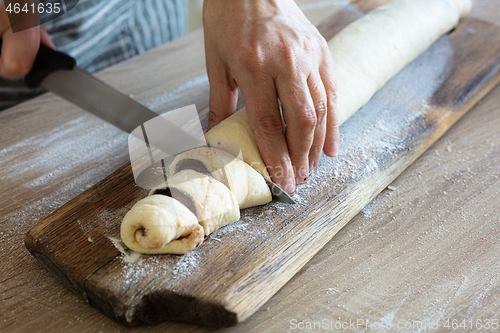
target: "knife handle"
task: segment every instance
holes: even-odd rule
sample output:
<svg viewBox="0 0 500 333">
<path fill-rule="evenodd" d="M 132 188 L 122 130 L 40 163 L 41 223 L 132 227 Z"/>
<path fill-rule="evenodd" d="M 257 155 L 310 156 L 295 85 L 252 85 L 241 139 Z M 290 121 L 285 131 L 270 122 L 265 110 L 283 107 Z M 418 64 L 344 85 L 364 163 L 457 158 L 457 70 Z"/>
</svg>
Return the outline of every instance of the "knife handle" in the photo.
<svg viewBox="0 0 500 333">
<path fill-rule="evenodd" d="M 31 71 L 27 74 L 23 80 L 25 85 L 30 88 L 34 88 L 39 87 L 44 78 L 49 74 L 58 70 L 73 69 L 76 65 L 76 60 L 64 53 L 55 50 L 41 43 Z M 0 53 L 1 55 L 2 38 L 0 38 Z"/>
</svg>

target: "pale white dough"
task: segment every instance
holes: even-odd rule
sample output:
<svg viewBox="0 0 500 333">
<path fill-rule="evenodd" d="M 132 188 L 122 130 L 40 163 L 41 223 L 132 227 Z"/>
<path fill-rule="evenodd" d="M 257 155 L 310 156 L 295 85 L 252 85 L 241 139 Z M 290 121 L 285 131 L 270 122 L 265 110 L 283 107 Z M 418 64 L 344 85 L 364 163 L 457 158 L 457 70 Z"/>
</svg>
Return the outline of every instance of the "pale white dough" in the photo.
<svg viewBox="0 0 500 333">
<path fill-rule="evenodd" d="M 122 222 L 120 231 L 122 240 L 129 249 L 142 253 L 148 253 L 152 254 L 163 253 L 182 254 L 190 252 L 203 241 L 204 237 L 203 229 L 195 215 L 187 208 L 176 200 L 170 197 L 162 195 L 151 195 L 137 202 L 125 216 Z"/>
<path fill-rule="evenodd" d="M 471 6 L 470 0 L 397 0 L 374 10 L 362 18 L 349 25 L 329 41 L 329 46 L 337 82 L 338 105 L 340 124 L 344 122 L 370 99 L 386 82 L 427 49 L 444 34 L 451 30 L 458 24 L 460 17 L 469 11 Z"/>
<path fill-rule="evenodd" d="M 240 148 L 245 162 L 262 175 L 269 178 L 270 177 L 260 153 L 252 130 L 249 124 L 248 118 L 245 109 L 242 109 L 220 123 L 205 134 L 205 138 L 206 142 L 231 142 L 237 144 Z"/>
<path fill-rule="evenodd" d="M 203 227 L 205 236 L 225 225 L 237 221 L 240 217 L 240 212 L 238 204 L 231 191 L 224 185 L 210 176 L 205 175 L 193 170 L 188 169 L 179 172 L 168 178 L 168 187 L 171 191 L 171 195 L 190 209 L 196 216 L 199 224 Z"/>
<path fill-rule="evenodd" d="M 337 83 L 338 110 L 340 125 L 344 122 L 361 107 L 392 77 L 424 51 L 441 36 L 454 28 L 461 17 L 471 10 L 471 0 L 396 0 L 378 8 L 349 25 L 328 42 L 333 62 Z M 244 108 L 243 108 L 213 128 L 205 135 L 207 142 L 216 141 L 232 142 L 240 146 L 244 161 L 264 176 L 269 176 L 258 148 Z"/>
<path fill-rule="evenodd" d="M 210 142 L 211 147 L 200 147 L 178 155 L 173 161 L 169 168 L 172 175 L 186 168 L 195 168 L 200 166 L 193 162 L 198 162 L 204 167 L 215 179 L 224 184 L 230 189 L 238 203 L 240 209 L 265 204 L 272 200 L 271 192 L 262 176 L 240 159 L 232 154 L 220 149 L 213 147 L 224 147 L 223 143 L 214 143 Z"/>
</svg>

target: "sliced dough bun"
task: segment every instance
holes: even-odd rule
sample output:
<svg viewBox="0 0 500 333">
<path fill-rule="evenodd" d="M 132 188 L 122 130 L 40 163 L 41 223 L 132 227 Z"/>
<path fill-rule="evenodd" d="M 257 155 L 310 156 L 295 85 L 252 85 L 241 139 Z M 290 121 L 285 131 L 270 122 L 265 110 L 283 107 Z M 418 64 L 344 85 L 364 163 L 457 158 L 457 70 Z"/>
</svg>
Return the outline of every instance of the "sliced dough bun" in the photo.
<svg viewBox="0 0 500 333">
<path fill-rule="evenodd" d="M 197 148 L 178 155 L 173 161 L 170 167 L 170 173 L 173 175 L 183 170 L 192 169 L 204 174 L 209 174 L 217 180 L 225 185 L 231 190 L 241 209 L 254 206 L 266 204 L 272 200 L 271 192 L 262 176 L 240 159 L 232 154 L 220 149 L 213 147 L 224 146 L 223 143 L 210 143 L 211 147 L 203 147 Z"/>
<path fill-rule="evenodd" d="M 162 189 L 153 189 L 150 194 L 155 195 L 161 194 L 173 197 L 196 215 L 199 224 L 203 227 L 205 236 L 225 225 L 239 220 L 240 216 L 240 212 L 238 204 L 231 191 L 223 184 L 211 177 L 193 170 L 188 169 L 175 174 L 168 179 L 167 187 Z"/>
<path fill-rule="evenodd" d="M 124 243 L 129 249 L 142 253 L 157 254 L 161 253 L 182 254 L 188 253 L 202 243 L 204 238 L 203 229 L 198 223 L 196 216 L 187 208 L 176 200 L 170 197 L 162 195 L 151 195 L 137 202 L 125 216 L 121 225 L 121 238 Z"/>
<path fill-rule="evenodd" d="M 213 128 L 205 134 L 205 138 L 206 142 L 229 142 L 237 144 L 241 150 L 243 160 L 259 173 L 265 177 L 270 178 L 270 177 L 260 153 L 251 127 L 245 109 L 242 109 L 229 117 Z"/>
</svg>

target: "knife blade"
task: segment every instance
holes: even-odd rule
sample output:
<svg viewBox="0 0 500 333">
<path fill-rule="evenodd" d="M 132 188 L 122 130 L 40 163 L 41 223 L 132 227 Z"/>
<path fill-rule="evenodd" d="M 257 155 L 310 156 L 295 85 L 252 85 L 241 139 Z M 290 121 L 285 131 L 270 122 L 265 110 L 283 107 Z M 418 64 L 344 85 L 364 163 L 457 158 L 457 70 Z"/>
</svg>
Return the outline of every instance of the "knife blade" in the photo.
<svg viewBox="0 0 500 333">
<path fill-rule="evenodd" d="M 31 88 L 40 86 L 52 92 L 128 133 L 134 133 L 136 128 L 142 126 L 143 132 L 145 133 L 143 124 L 154 118 L 161 126 L 165 136 L 153 142 L 147 142 L 148 146 L 153 146 L 173 156 L 185 151 L 202 146 L 207 146 L 206 142 L 193 136 L 186 131 L 142 105 L 133 99 L 108 85 L 87 72 L 77 67 L 75 59 L 66 54 L 52 49 L 40 43 L 40 48 L 30 72 L 24 79 L 25 85 Z M 296 202 L 283 190 L 270 180 L 264 177 L 271 191 L 274 200 L 293 204 Z M 0 37 L 0 55 L 3 41 Z M 145 140 L 142 135 L 138 139 Z"/>
<path fill-rule="evenodd" d="M 71 70 L 63 70 L 52 72 L 43 79 L 40 86 L 75 104 L 128 133 L 133 133 L 134 129 L 150 120 L 155 118 L 155 125 L 162 127 L 163 139 L 152 141 L 149 136 L 149 144 L 173 156 L 191 149 L 207 145 L 205 141 L 198 139 L 181 128 L 142 105 L 136 101 L 111 87 L 78 67 L 75 67 Z"/>
</svg>

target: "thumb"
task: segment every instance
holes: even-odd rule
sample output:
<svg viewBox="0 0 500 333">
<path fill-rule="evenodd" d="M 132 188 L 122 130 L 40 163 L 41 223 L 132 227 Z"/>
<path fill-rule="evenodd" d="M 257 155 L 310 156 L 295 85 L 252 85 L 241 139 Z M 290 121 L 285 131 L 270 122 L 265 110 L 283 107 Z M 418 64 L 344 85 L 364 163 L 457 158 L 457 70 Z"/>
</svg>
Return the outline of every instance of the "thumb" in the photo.
<svg viewBox="0 0 500 333">
<path fill-rule="evenodd" d="M 220 58 L 214 59 L 210 62 L 207 56 L 207 69 L 210 88 L 209 115 L 209 120 L 207 130 L 209 130 L 235 112 L 238 98 L 238 87 L 228 70 Z"/>
</svg>

